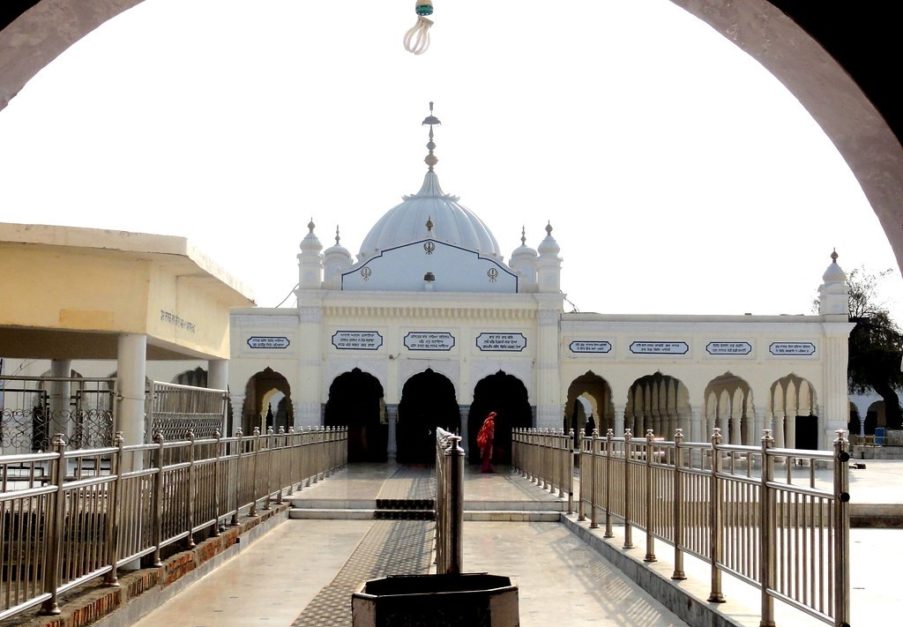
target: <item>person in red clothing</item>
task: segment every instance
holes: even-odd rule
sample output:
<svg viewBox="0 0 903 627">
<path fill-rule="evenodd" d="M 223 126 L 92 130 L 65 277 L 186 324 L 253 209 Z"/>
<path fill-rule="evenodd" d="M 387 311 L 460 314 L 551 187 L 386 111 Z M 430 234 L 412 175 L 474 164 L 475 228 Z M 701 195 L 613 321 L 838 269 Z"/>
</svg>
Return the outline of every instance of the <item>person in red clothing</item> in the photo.
<svg viewBox="0 0 903 627">
<path fill-rule="evenodd" d="M 490 411 L 483 423 L 477 435 L 477 444 L 480 450 L 481 456 L 481 472 L 486 473 L 490 473 L 494 472 L 491 464 L 493 451 L 495 423 L 496 412 Z"/>
</svg>

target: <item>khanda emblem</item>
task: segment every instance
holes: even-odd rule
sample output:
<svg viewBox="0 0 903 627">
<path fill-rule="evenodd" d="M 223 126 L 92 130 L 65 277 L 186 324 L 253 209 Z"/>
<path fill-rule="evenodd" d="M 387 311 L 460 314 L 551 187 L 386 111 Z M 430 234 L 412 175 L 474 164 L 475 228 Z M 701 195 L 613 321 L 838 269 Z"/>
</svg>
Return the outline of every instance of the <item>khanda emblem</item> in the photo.
<svg viewBox="0 0 903 627">
<path fill-rule="evenodd" d="M 435 249 L 435 243 L 430 241 L 423 243 L 423 247 L 427 255 L 432 255 Z"/>
<path fill-rule="evenodd" d="M 498 270 L 495 268 L 490 268 L 487 272 L 487 276 L 489 277 L 489 281 L 492 282 L 496 282 L 497 279 L 499 274 Z"/>
<path fill-rule="evenodd" d="M 365 267 L 360 270 L 361 277 L 366 281 L 369 279 L 372 274 L 372 269 L 369 267 Z"/>
</svg>

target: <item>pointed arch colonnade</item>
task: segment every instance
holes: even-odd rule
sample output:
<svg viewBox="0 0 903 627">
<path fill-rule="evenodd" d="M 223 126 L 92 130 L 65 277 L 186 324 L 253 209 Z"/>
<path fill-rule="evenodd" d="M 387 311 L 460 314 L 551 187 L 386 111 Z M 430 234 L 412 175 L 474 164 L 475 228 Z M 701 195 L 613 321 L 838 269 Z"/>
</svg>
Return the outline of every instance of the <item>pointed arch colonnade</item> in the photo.
<svg viewBox="0 0 903 627">
<path fill-rule="evenodd" d="M 777 447 L 818 449 L 818 433 L 825 429 L 820 421 L 815 389 L 810 381 L 793 373 L 777 378 L 763 388 L 762 398 L 757 401 L 749 381 L 728 371 L 691 390 L 681 379 L 658 371 L 637 378 L 631 382 L 613 383 L 593 371 L 589 370 L 571 381 L 564 409 L 564 428 L 587 431 L 587 423 L 604 435 L 609 428 L 619 437 L 627 430 L 638 437 L 650 430 L 658 437 L 672 439 L 677 429 L 681 429 L 687 439 L 694 441 L 708 441 L 716 428 L 720 430 L 724 443 L 758 445 L 764 429 L 772 429 Z"/>
</svg>

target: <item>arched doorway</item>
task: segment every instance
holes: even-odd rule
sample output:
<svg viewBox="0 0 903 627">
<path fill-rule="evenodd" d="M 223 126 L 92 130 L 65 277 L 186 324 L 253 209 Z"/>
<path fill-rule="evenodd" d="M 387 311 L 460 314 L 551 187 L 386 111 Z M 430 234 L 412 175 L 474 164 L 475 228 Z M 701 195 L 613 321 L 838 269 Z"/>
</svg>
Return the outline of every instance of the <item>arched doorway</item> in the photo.
<svg viewBox="0 0 903 627">
<path fill-rule="evenodd" d="M 480 455 L 476 441 L 476 437 L 487 414 L 491 411 L 496 411 L 493 464 L 509 464 L 511 460 L 511 433 L 513 428 L 530 428 L 533 424 L 533 413 L 529 403 L 527 389 L 521 380 L 502 371 L 486 377 L 478 382 L 474 391 L 474 398 L 468 417 L 468 458 L 471 463 L 478 463 Z"/>
<path fill-rule="evenodd" d="M 579 432 L 586 432 L 586 424 L 592 416 L 592 425 L 602 435 L 606 434 L 608 429 L 614 429 L 614 410 L 612 401 L 611 388 L 607 381 L 592 371 L 588 372 L 574 379 L 568 389 L 563 425 L 566 430 L 574 429 L 575 442 L 579 442 Z"/>
<path fill-rule="evenodd" d="M 385 462 L 387 458 L 387 446 L 388 428 L 383 397 L 383 389 L 377 378 L 355 367 L 353 370 L 339 375 L 330 386 L 328 399 L 326 403 L 324 421 L 326 426 L 348 426 L 348 450 L 349 462 Z"/>
<path fill-rule="evenodd" d="M 199 366 L 194 369 L 184 371 L 175 376 L 171 381 L 173 383 L 183 385 L 206 388 L 208 381 L 208 375 L 206 370 Z"/>
<path fill-rule="evenodd" d="M 644 437 L 647 430 L 652 429 L 654 435 L 668 440 L 672 439 L 677 428 L 691 415 L 687 388 L 679 379 L 658 372 L 637 379 L 629 388 L 625 414 L 625 430 L 630 429 L 633 437 Z"/>
<path fill-rule="evenodd" d="M 242 431 L 246 434 L 252 433 L 255 427 L 259 428 L 264 434 L 269 426 L 277 430 L 280 426 L 287 430 L 293 423 L 293 410 L 288 381 L 282 374 L 268 367 L 251 377 L 246 385 L 245 398 L 242 410 L 241 423 Z"/>
<path fill-rule="evenodd" d="M 728 372 L 710 381 L 705 390 L 705 425 L 704 438 L 708 439 L 716 427 L 721 429 L 722 443 L 749 445 L 757 442 L 754 430 L 754 408 L 751 388 L 745 380 Z"/>
<path fill-rule="evenodd" d="M 774 382 L 771 388 L 771 398 L 774 436 L 776 446 L 780 447 L 806 449 L 819 449 L 819 418 L 815 412 L 817 406 L 815 390 L 809 381 L 794 374 L 790 374 Z"/>
<path fill-rule="evenodd" d="M 435 462 L 435 434 L 437 426 L 452 432 L 460 432 L 460 409 L 457 402 L 454 386 L 448 378 L 427 368 L 424 372 L 412 376 L 404 385 L 401 400 L 398 407 L 398 420 L 396 434 L 397 453 L 396 458 L 399 463 L 414 464 L 430 464 Z"/>
</svg>

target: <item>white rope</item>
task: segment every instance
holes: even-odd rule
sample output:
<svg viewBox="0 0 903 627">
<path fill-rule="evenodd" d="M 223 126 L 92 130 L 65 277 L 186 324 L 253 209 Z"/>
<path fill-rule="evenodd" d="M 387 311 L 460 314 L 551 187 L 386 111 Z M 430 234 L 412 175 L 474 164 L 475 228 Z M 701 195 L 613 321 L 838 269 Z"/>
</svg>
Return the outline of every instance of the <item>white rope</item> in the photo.
<svg viewBox="0 0 903 627">
<path fill-rule="evenodd" d="M 404 37 L 404 46 L 406 50 L 416 55 L 423 54 L 429 48 L 430 42 L 429 30 L 433 23 L 431 20 L 423 16 L 419 16 L 417 22 L 412 28 L 408 30 Z"/>
</svg>

